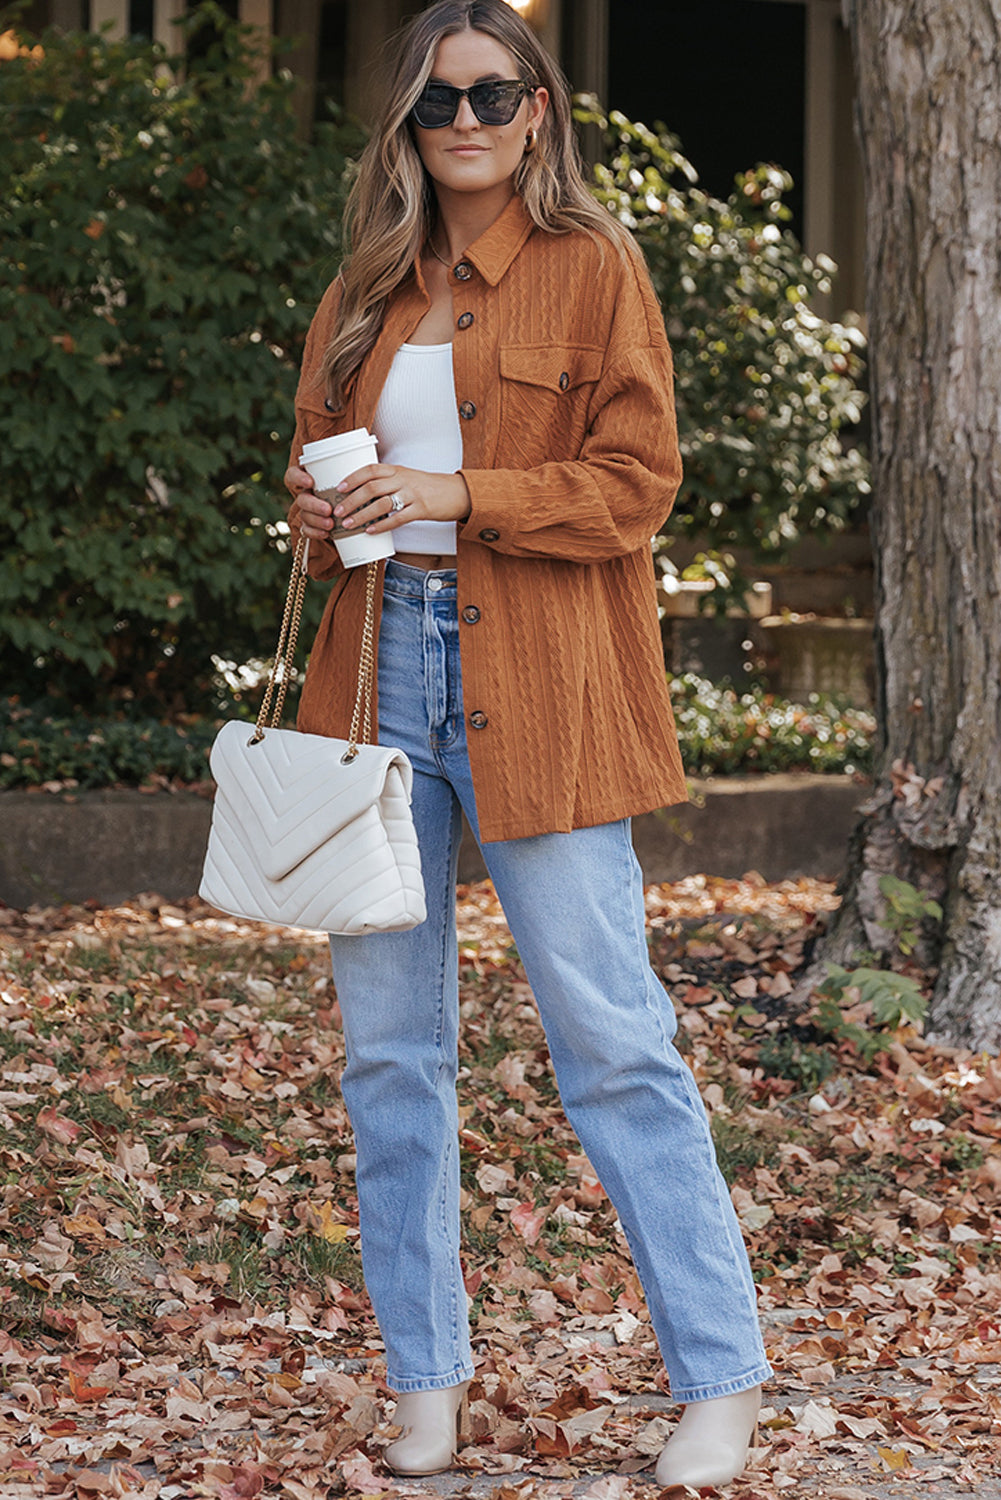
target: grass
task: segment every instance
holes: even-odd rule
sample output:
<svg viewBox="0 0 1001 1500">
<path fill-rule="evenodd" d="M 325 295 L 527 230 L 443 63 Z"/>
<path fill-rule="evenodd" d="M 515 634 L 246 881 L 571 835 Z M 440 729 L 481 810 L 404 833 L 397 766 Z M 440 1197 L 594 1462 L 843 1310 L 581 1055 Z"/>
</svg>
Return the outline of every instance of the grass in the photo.
<svg viewBox="0 0 1001 1500">
<path fill-rule="evenodd" d="M 527 1141 L 523 1146 L 519 1164 L 543 1184 L 553 1186 L 565 1183 L 567 1174 L 566 1160 L 569 1153 L 565 1147 L 554 1147 L 548 1143 Z"/>
<path fill-rule="evenodd" d="M 892 1158 L 882 1158 L 878 1167 L 861 1155 L 855 1160 L 846 1161 L 837 1175 L 832 1178 L 829 1198 L 825 1206 L 830 1215 L 842 1216 L 867 1212 L 880 1202 L 889 1199 L 897 1190 L 897 1173 L 900 1164 Z"/>
<path fill-rule="evenodd" d="M 356 1242 L 333 1244 L 315 1236 L 294 1243 L 292 1258 L 306 1284 L 323 1290 L 324 1278 L 331 1277 L 358 1291 L 364 1286 L 360 1251 Z"/>
<path fill-rule="evenodd" d="M 750 1169 L 770 1161 L 775 1153 L 776 1140 L 774 1135 L 768 1137 L 761 1131 L 750 1127 L 734 1115 L 722 1115 L 718 1113 L 711 1118 L 711 1129 L 718 1164 L 729 1186 Z"/>
<path fill-rule="evenodd" d="M 213 1263 L 226 1263 L 229 1273 L 227 1285 L 231 1295 L 257 1303 L 270 1303 L 274 1297 L 273 1269 L 268 1258 L 255 1241 L 241 1235 L 232 1235 L 221 1238 L 211 1246 L 211 1253 L 205 1257 Z"/>
<path fill-rule="evenodd" d="M 766 1075 L 788 1079 L 796 1083 L 804 1090 L 812 1094 L 837 1070 L 837 1059 L 828 1048 L 803 1041 L 788 1031 L 764 1036 L 758 1049 L 758 1061 Z"/>
<path fill-rule="evenodd" d="M 985 1162 L 986 1154 L 983 1144 L 963 1136 L 954 1136 L 947 1142 L 942 1155 L 943 1164 L 946 1168 L 966 1174 L 974 1173 Z"/>
</svg>

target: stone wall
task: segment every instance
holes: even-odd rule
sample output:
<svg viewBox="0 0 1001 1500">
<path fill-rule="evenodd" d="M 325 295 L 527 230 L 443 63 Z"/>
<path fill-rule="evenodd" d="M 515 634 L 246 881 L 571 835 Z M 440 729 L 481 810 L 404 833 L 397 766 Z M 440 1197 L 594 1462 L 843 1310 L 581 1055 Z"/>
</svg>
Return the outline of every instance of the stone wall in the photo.
<svg viewBox="0 0 1001 1500">
<path fill-rule="evenodd" d="M 175 900 L 196 894 L 211 815 L 211 800 L 192 793 L 147 795 L 125 789 L 60 796 L 7 791 L 0 794 L 0 903 L 17 908 L 92 900 L 109 905 L 147 891 Z M 634 820 L 634 842 L 647 883 L 677 880 L 694 872 L 736 878 L 753 869 L 771 882 L 800 875 L 836 878 L 841 871 L 856 809 L 867 789 L 845 778 L 794 774 L 760 777 L 734 777 L 691 783 L 693 803 L 648 814 Z M 467 829 L 460 856 L 460 880 L 476 880 L 485 874 L 482 858 Z"/>
</svg>

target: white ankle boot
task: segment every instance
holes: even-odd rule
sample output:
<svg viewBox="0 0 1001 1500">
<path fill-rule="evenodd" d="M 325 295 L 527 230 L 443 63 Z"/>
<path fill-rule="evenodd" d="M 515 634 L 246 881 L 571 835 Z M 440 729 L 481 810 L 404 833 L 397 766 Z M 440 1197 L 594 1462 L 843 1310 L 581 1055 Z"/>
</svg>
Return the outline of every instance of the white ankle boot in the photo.
<svg viewBox="0 0 1001 1500">
<path fill-rule="evenodd" d="M 404 1475 L 432 1474 L 451 1467 L 457 1447 L 457 1439 L 466 1405 L 468 1382 L 444 1389 L 402 1394 L 398 1398 L 392 1422 L 403 1429 L 401 1436 L 385 1448 L 383 1459 L 386 1465 L 396 1473 Z"/>
<path fill-rule="evenodd" d="M 695 1488 L 724 1485 L 734 1479 L 745 1468 L 749 1449 L 755 1439 L 757 1419 L 761 1403 L 761 1386 L 733 1395 L 686 1405 L 678 1425 L 660 1455 L 655 1472 L 656 1482 L 663 1487 L 683 1484 Z"/>
</svg>

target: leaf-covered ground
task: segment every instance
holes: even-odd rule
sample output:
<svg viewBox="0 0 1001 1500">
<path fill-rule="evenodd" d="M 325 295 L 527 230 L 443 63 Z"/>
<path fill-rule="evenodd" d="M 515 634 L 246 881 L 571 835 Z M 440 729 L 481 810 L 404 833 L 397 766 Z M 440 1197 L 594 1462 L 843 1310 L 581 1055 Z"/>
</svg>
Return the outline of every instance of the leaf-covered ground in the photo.
<svg viewBox="0 0 1001 1500">
<path fill-rule="evenodd" d="M 326 1499 L 330 1495 L 445 1492 L 517 1500 L 575 1494 L 603 1500 L 656 1494 L 649 1467 L 670 1429 L 672 1411 L 639 1289 L 613 1212 L 561 1114 L 531 996 L 490 886 L 461 891 L 463 1050 L 461 1095 L 467 1285 L 477 1328 L 471 1440 L 456 1471 L 432 1482 L 389 1480 L 378 1465 L 390 1397 L 360 1270 L 351 1134 L 336 1085 L 343 1050 L 323 940 L 220 918 L 194 901 L 178 908 L 149 897 L 119 908 L 0 913 L 0 1496 Z M 899 1494 L 1001 1496 L 1001 1063 L 926 1046 L 914 1031 L 899 1031 L 873 1063 L 785 1015 L 783 1004 L 833 892 L 824 884 L 694 879 L 647 891 L 652 953 L 682 1012 L 682 1044 L 698 1077 L 749 1244 L 773 1366 L 760 1444 L 734 1500 L 798 1493 L 840 1500 Z"/>
</svg>

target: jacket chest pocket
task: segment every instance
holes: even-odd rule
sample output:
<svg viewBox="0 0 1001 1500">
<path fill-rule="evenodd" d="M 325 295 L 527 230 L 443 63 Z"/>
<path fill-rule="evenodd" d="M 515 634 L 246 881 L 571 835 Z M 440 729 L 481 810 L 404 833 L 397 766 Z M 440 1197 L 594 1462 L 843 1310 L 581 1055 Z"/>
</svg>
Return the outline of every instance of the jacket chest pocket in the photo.
<svg viewBox="0 0 1001 1500">
<path fill-rule="evenodd" d="M 579 456 L 588 428 L 590 401 L 602 371 L 606 351 L 595 346 L 556 344 L 548 345 L 502 345 L 499 350 L 501 382 L 501 427 L 498 459 L 502 466 L 509 466 L 508 454 L 517 454 L 518 467 L 533 467 L 549 461 L 572 461 Z"/>
</svg>

